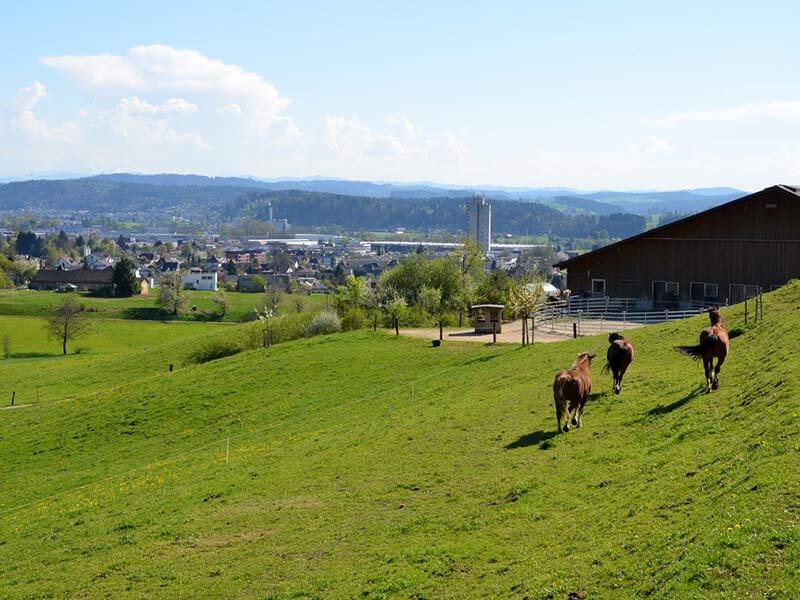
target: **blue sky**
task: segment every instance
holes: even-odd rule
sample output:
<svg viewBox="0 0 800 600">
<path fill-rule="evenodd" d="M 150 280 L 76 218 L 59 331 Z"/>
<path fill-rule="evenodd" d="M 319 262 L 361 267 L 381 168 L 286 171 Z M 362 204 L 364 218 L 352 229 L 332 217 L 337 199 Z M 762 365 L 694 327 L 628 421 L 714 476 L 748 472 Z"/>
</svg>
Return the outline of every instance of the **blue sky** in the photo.
<svg viewBox="0 0 800 600">
<path fill-rule="evenodd" d="M 0 2 L 0 177 L 115 171 L 178 172 L 266 177 L 325 176 L 379 180 L 657 190 L 722 184 L 754 189 L 778 182 L 800 182 L 800 81 L 794 74 L 800 51 L 793 3 L 759 2 L 650 3 L 634 2 L 506 2 L 300 3 L 242 2 L 30 3 Z"/>
</svg>

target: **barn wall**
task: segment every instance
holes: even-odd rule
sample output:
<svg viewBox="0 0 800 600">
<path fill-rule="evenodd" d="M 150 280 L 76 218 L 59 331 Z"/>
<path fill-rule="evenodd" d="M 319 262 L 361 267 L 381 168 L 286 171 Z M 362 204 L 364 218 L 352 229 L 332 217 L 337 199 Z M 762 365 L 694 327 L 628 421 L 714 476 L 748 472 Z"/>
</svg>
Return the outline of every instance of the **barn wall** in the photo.
<svg viewBox="0 0 800 600">
<path fill-rule="evenodd" d="M 718 283 L 718 300 L 740 301 L 741 287 L 731 288 L 731 284 L 759 285 L 766 290 L 800 276 L 800 197 L 780 188 L 769 188 L 738 203 L 644 235 L 629 242 L 574 259 L 568 265 L 568 287 L 575 292 L 591 291 L 593 278 L 606 279 L 606 295 L 618 297 L 652 298 L 652 281 L 677 281 L 679 285 L 678 301 L 686 302 L 690 299 L 690 282 Z"/>
</svg>

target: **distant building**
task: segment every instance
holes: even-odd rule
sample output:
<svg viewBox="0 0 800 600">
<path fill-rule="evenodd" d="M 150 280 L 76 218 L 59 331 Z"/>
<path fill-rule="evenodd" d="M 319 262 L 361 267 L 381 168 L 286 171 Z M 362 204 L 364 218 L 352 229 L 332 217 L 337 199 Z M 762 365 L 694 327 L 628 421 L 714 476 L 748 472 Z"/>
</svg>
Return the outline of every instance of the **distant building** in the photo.
<svg viewBox="0 0 800 600">
<path fill-rule="evenodd" d="M 489 252 L 491 247 L 491 204 L 482 196 L 478 196 L 467 202 L 467 238 L 478 242 L 484 252 Z"/>
<path fill-rule="evenodd" d="M 217 272 L 192 272 L 184 277 L 184 287 L 188 289 L 208 291 L 217 291 L 218 287 L 218 276 Z"/>
<path fill-rule="evenodd" d="M 104 270 L 92 270 L 88 269 L 70 270 L 39 270 L 29 284 L 29 288 L 37 290 L 53 290 L 80 289 L 93 291 L 113 286 L 113 268 Z"/>
</svg>

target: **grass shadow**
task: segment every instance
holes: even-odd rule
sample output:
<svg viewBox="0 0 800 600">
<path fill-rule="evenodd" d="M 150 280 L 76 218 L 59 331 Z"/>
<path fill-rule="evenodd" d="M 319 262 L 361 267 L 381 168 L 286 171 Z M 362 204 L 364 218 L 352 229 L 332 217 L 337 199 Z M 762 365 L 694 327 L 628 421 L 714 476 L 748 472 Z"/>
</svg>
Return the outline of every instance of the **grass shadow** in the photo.
<svg viewBox="0 0 800 600">
<path fill-rule="evenodd" d="M 9 358 L 48 358 L 52 357 L 61 356 L 61 353 L 49 352 L 20 352 L 16 353 L 11 353 Z"/>
<path fill-rule="evenodd" d="M 523 448 L 536 445 L 540 445 L 540 449 L 546 449 L 550 447 L 549 441 L 557 435 L 557 432 L 553 430 L 548 431 L 541 430 L 526 434 L 515 441 L 505 446 L 505 450 L 511 450 L 519 448 Z"/>
<path fill-rule="evenodd" d="M 122 311 L 122 318 L 133 320 L 158 320 L 156 321 L 173 320 L 175 317 L 170 312 L 162 308 L 156 307 L 131 307 Z"/>
<path fill-rule="evenodd" d="M 682 398 L 674 402 L 667 405 L 660 405 L 650 409 L 647 413 L 648 416 L 661 416 L 674 411 L 683 406 L 691 400 L 702 393 L 705 387 L 700 386 Z"/>
</svg>

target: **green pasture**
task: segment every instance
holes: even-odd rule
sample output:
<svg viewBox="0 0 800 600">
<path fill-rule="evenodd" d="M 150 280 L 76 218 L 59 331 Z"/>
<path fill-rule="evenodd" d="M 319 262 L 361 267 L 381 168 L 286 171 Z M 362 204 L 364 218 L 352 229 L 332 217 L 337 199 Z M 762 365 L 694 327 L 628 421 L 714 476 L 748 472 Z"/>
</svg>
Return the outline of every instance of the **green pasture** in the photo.
<svg viewBox="0 0 800 600">
<path fill-rule="evenodd" d="M 702 394 L 702 366 L 672 351 L 672 345 L 692 343 L 708 321 L 704 316 L 626 332 L 638 351 L 619 397 L 611 393 L 611 376 L 601 375 L 599 358 L 591 369 L 596 384 L 581 428 L 557 436 L 551 388 L 554 373 L 585 349 L 603 354 L 607 340 L 599 337 L 520 347 L 449 342 L 436 349 L 424 340 L 364 331 L 295 341 L 189 367 L 181 359 L 189 346 L 212 336 L 235 334 L 239 326 L 204 325 L 208 333 L 177 339 L 172 334 L 185 324 L 157 324 L 167 335 L 151 336 L 152 345 L 80 355 L 10 360 L 0 366 L 0 379 L 21 371 L 30 387 L 45 382 L 48 392 L 24 408 L 0 410 L 0 587 L 7 598 L 117 597 L 346 598 L 800 598 L 800 369 L 795 340 L 800 331 L 800 285 L 792 284 L 765 297 L 765 320 L 744 328 L 741 306 L 723 310 L 728 327 L 738 329 L 717 393 Z M 168 361 L 180 366 L 171 374 L 164 367 Z"/>
<path fill-rule="evenodd" d="M 86 308 L 86 315 L 93 318 L 109 318 L 142 320 L 164 318 L 157 309 L 156 300 L 158 291 L 154 290 L 150 295 L 127 298 L 99 298 L 84 294 L 79 294 L 80 301 Z M 33 316 L 49 316 L 53 310 L 64 298 L 64 294 L 50 291 L 22 290 L 0 290 L 0 315 Z M 252 312 L 257 307 L 263 307 L 264 293 L 225 292 L 231 307 L 223 320 L 233 322 L 240 321 Z M 184 320 L 214 320 L 218 311 L 217 306 L 210 300 L 214 292 L 188 291 L 189 308 L 179 319 Z M 280 298 L 279 313 L 320 310 L 326 306 L 326 297 L 321 295 L 296 294 L 282 294 Z"/>
</svg>

